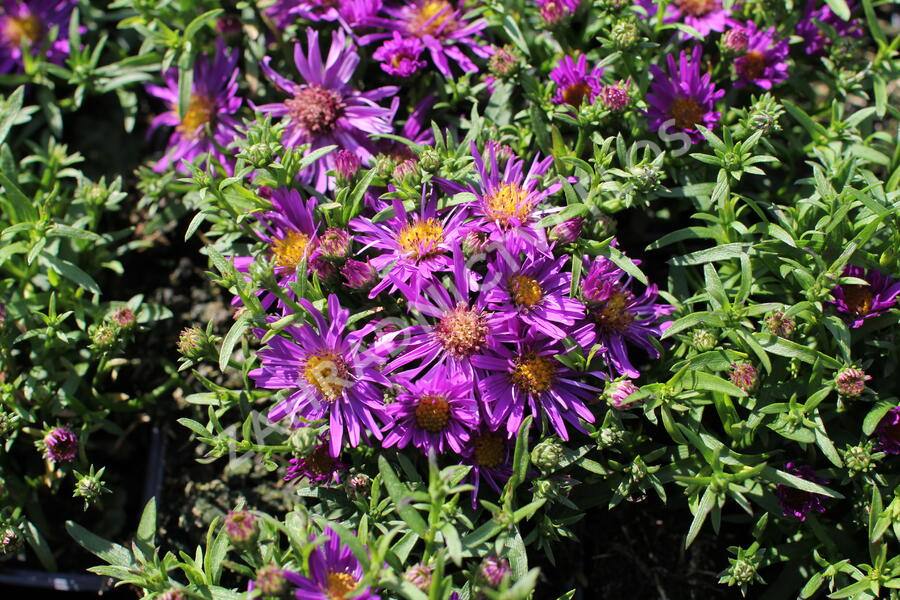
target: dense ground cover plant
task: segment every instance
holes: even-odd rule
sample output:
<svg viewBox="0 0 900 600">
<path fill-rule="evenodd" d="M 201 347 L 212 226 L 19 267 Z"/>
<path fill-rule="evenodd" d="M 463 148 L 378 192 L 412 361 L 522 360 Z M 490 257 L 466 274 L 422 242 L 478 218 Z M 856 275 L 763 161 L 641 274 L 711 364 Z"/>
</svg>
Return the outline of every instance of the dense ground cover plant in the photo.
<svg viewBox="0 0 900 600">
<path fill-rule="evenodd" d="M 117 51 L 89 53 L 81 35 L 98 35 L 97 11 L 44 13 L 43 3 L 14 2 L 3 11 L 9 82 L 29 84 L 8 101 L 18 111 L 25 93 L 77 112 L 85 94 L 114 92 L 128 131 L 139 123 L 161 146 L 131 181 L 152 232 L 183 218 L 185 238 L 201 241 L 212 284 L 230 299 L 231 319 L 192 324 L 179 336 L 180 374 L 196 384 L 178 421 L 200 446 L 204 463 L 260 466 L 291 500 L 280 512 L 239 497 L 188 550 L 157 548 L 157 501 L 147 504 L 131 547 L 110 543 L 73 522 L 66 527 L 75 540 L 109 564 L 93 568 L 156 597 L 515 598 L 559 596 L 567 565 L 556 557 L 597 514 L 651 497 L 691 516 L 680 542 L 687 548 L 709 531 L 735 543 L 716 559 L 719 583 L 756 596 L 896 597 L 899 584 L 900 501 L 897 462 L 900 435 L 895 343 L 900 275 L 898 259 L 897 41 L 890 3 L 689 1 L 343 2 L 280 1 L 273 3 L 114 3 Z M 50 308 L 42 315 L 37 292 L 13 292 L 17 318 L 40 316 L 48 330 L 92 290 L 94 307 L 66 343 L 92 342 L 74 381 L 59 370 L 62 410 L 77 391 L 103 401 L 94 384 L 78 391 L 78 377 L 115 368 L 99 331 L 121 344 L 120 307 L 106 322 L 91 273 L 110 260 L 94 253 L 95 236 L 44 216 L 27 197 L 63 196 L 45 170 L 42 181 L 2 179 L 10 242 L 1 255 L 11 289 L 34 277 Z M 74 456 L 83 436 L 107 416 L 79 414 L 85 425 L 41 432 L 49 473 Z M 64 243 L 14 241 L 33 221 L 69 232 Z M 18 378 L 14 418 L 36 422 L 27 380 Z M 38 369 L 59 363 L 66 346 L 45 343 L 32 360 Z M 121 201 L 117 187 L 83 211 L 109 210 Z M 58 136 L 64 117 L 45 108 L 46 130 Z M 33 532 L 17 512 L 7 516 L 9 532 Z M 141 312 L 139 296 L 127 308 L 148 323 L 165 313 Z M 79 203 L 55 216 L 78 219 Z"/>
</svg>

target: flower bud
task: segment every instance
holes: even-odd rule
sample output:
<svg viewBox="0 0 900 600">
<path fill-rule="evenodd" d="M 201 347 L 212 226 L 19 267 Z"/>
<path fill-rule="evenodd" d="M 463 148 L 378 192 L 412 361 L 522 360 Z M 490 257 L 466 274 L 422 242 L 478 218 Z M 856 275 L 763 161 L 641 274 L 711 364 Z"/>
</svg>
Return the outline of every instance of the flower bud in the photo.
<svg viewBox="0 0 900 600">
<path fill-rule="evenodd" d="M 393 157 L 386 154 L 380 154 L 376 156 L 374 169 L 379 177 L 387 179 L 391 176 L 398 163 Z"/>
<path fill-rule="evenodd" d="M 23 537 L 18 529 L 12 526 L 6 526 L 0 530 L 0 557 L 11 555 L 16 553 L 23 546 Z"/>
<path fill-rule="evenodd" d="M 487 250 L 490 245 L 489 236 L 484 232 L 476 230 L 470 230 L 463 239 L 462 244 L 463 255 L 468 259 L 483 253 Z"/>
<path fill-rule="evenodd" d="M 722 47 L 725 51 L 736 55 L 745 53 L 748 47 L 749 39 L 746 29 L 738 26 L 730 29 L 722 36 Z"/>
<path fill-rule="evenodd" d="M 857 397 L 861 395 L 866 387 L 865 382 L 873 378 L 867 375 L 864 370 L 854 367 L 848 367 L 840 370 L 835 378 L 835 384 L 840 395 L 846 397 Z"/>
<path fill-rule="evenodd" d="M 293 429 L 289 435 L 288 439 L 288 443 L 291 447 L 295 455 L 302 457 L 310 456 L 320 445 L 319 434 L 317 430 L 311 427 L 301 426 Z"/>
<path fill-rule="evenodd" d="M 872 454 L 873 445 L 871 441 L 854 446 L 849 446 L 842 452 L 846 468 L 855 473 L 869 473 L 875 469 L 875 460 Z"/>
<path fill-rule="evenodd" d="M 537 444 L 532 450 L 531 455 L 531 462 L 544 473 L 548 473 L 552 472 L 557 468 L 564 456 L 564 447 L 556 438 L 550 437 Z"/>
<path fill-rule="evenodd" d="M 756 565 L 744 559 L 738 559 L 733 561 L 728 570 L 728 573 L 732 580 L 738 585 L 750 583 L 752 582 L 756 574 Z"/>
<path fill-rule="evenodd" d="M 639 390 L 630 379 L 620 379 L 608 382 L 602 394 L 607 403 L 616 410 L 626 410 L 643 402 L 642 401 L 632 402 L 626 402 L 629 397 Z"/>
<path fill-rule="evenodd" d="M 184 356 L 190 359 L 195 360 L 201 359 L 204 353 L 205 337 L 205 333 L 196 325 L 182 330 L 177 343 L 177 350 Z"/>
<path fill-rule="evenodd" d="M 422 592 L 428 593 L 431 587 L 432 579 L 432 569 L 423 563 L 418 563 L 413 565 L 404 573 L 403 578 Z"/>
<path fill-rule="evenodd" d="M 790 338 L 795 328 L 795 322 L 793 318 L 786 316 L 783 311 L 776 311 L 767 317 L 764 322 L 766 329 L 772 334 L 781 337 Z"/>
<path fill-rule="evenodd" d="M 481 564 L 479 570 L 479 577 L 481 581 L 491 588 L 498 589 L 501 585 L 503 581 L 511 575 L 511 571 L 508 559 L 490 556 L 484 559 Z"/>
<path fill-rule="evenodd" d="M 71 430 L 65 427 L 53 427 L 45 436 L 42 441 L 45 457 L 55 464 L 65 462 L 71 462 L 77 454 L 78 450 L 78 438 Z"/>
<path fill-rule="evenodd" d="M 613 25 L 610 36 L 616 49 L 623 50 L 633 47 L 640 40 L 640 33 L 634 21 L 630 19 L 623 19 L 618 21 Z"/>
<path fill-rule="evenodd" d="M 98 498 L 103 493 L 111 491 L 105 487 L 102 478 L 105 468 L 101 468 L 96 474 L 92 465 L 88 474 L 75 473 L 77 480 L 73 494 L 73 497 L 80 497 L 84 499 L 85 503 L 85 509 Z"/>
<path fill-rule="evenodd" d="M 440 154 L 434 147 L 425 147 L 419 157 L 419 167 L 423 172 L 430 173 L 434 173 L 438 171 L 441 165 L 441 159 Z"/>
<path fill-rule="evenodd" d="M 350 182 L 360 169 L 361 165 L 361 160 L 355 153 L 342 149 L 337 151 L 335 159 L 335 169 L 337 173 L 339 181 L 346 182 Z"/>
<path fill-rule="evenodd" d="M 511 45 L 507 45 L 500 47 L 494 47 L 493 52 L 488 62 L 488 67 L 491 73 L 498 78 L 502 79 L 507 78 L 515 74 L 519 69 L 521 63 L 520 58 Z"/>
<path fill-rule="evenodd" d="M 95 328 L 91 336 L 92 345 L 97 348 L 103 350 L 111 348 L 116 343 L 116 333 L 110 325 L 101 324 Z"/>
<path fill-rule="evenodd" d="M 342 261 L 350 255 L 352 243 L 352 238 L 348 232 L 340 229 L 332 228 L 328 228 L 319 239 L 318 244 L 318 249 L 322 257 L 327 260 L 338 262 Z"/>
<path fill-rule="evenodd" d="M 393 180 L 397 182 L 401 182 L 405 179 L 414 177 L 417 173 L 418 169 L 418 164 L 417 159 L 407 159 L 401 162 L 393 169 L 392 176 Z"/>
<path fill-rule="evenodd" d="M 135 316 L 132 310 L 128 307 L 121 307 L 112 314 L 112 321 L 121 329 L 126 330 L 132 328 L 136 322 Z"/>
<path fill-rule="evenodd" d="M 350 477 L 346 484 L 345 483 L 348 496 L 352 498 L 362 498 L 368 495 L 368 493 L 371 487 L 371 478 L 367 475 L 363 473 L 357 473 Z"/>
<path fill-rule="evenodd" d="M 227 536 L 233 545 L 238 546 L 243 546 L 252 544 L 258 536 L 258 530 L 255 517 L 247 511 L 243 510 L 237 511 L 229 511 L 226 516 L 224 525 Z"/>
<path fill-rule="evenodd" d="M 186 600 L 184 594 L 178 589 L 173 588 L 166 591 L 156 598 L 158 600 Z"/>
<path fill-rule="evenodd" d="M 366 292 L 372 288 L 378 282 L 378 276 L 374 267 L 366 260 L 365 262 L 352 259 L 348 259 L 340 269 L 340 273 L 344 280 L 344 285 L 354 290 L 362 292 Z"/>
<path fill-rule="evenodd" d="M 754 389 L 758 382 L 758 374 L 756 368 L 748 362 L 736 362 L 731 364 L 730 378 L 732 383 L 744 392 L 748 393 Z"/>
<path fill-rule="evenodd" d="M 260 591 L 260 596 L 265 597 L 287 597 L 290 590 L 285 575 L 284 570 L 274 563 L 270 563 L 258 569 L 254 582 L 255 588 Z"/>
<path fill-rule="evenodd" d="M 693 331 L 691 339 L 691 344 L 697 351 L 702 352 L 710 351 L 715 348 L 717 340 L 713 333 L 704 328 L 700 328 Z"/>
<path fill-rule="evenodd" d="M 0 303 L 0 328 L 1 330 L 6 321 L 7 313 L 5 307 L 5 306 L 1 301 Z"/>
<path fill-rule="evenodd" d="M 618 112 L 624 110 L 631 102 L 630 89 L 629 91 L 631 81 L 629 79 L 624 81 L 620 80 L 613 84 L 604 86 L 600 93 L 600 98 L 602 105 L 612 112 Z"/>
<path fill-rule="evenodd" d="M 549 234 L 549 238 L 551 242 L 556 242 L 560 245 L 565 245 L 573 243 L 580 237 L 582 230 L 584 219 L 583 217 L 575 217 L 558 224 L 552 228 Z"/>
</svg>

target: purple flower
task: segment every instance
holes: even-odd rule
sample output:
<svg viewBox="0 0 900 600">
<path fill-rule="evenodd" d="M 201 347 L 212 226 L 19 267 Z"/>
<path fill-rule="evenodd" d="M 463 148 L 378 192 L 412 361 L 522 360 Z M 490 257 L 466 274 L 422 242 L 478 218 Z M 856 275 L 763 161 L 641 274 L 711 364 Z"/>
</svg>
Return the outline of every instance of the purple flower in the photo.
<svg viewBox="0 0 900 600">
<path fill-rule="evenodd" d="M 479 387 L 487 415 L 487 421 L 493 430 L 504 424 L 509 436 L 515 436 L 528 409 L 535 419 L 539 419 L 543 413 L 562 440 L 569 440 L 566 421 L 579 431 L 585 431 L 579 420 L 594 422 L 594 416 L 584 403 L 599 389 L 584 383 L 581 377 L 558 361 L 556 357 L 566 353 L 566 349 L 549 339 L 529 335 L 512 349 L 502 346 L 495 346 L 488 353 L 476 355 L 472 360 L 474 366 L 489 373 L 479 380 Z"/>
<path fill-rule="evenodd" d="M 637 296 L 630 290 L 632 279 L 607 258 L 601 256 L 587 264 L 588 272 L 581 284 L 583 296 L 587 305 L 588 316 L 584 325 L 573 335 L 584 348 L 599 342 L 602 346 L 601 353 L 616 372 L 629 377 L 637 377 L 639 373 L 629 360 L 626 341 L 643 349 L 653 358 L 659 358 L 659 352 L 650 340 L 659 337 L 668 326 L 669 322 L 660 323 L 660 319 L 674 310 L 673 306 L 656 303 L 659 288 L 654 284 L 650 284 L 641 296 Z"/>
<path fill-rule="evenodd" d="M 22 55 L 22 46 L 31 51 L 32 56 L 37 56 L 44 50 L 45 38 L 55 26 L 59 28 L 56 38 L 45 51 L 44 60 L 56 64 L 61 64 L 69 55 L 70 50 L 68 38 L 70 18 L 73 10 L 77 4 L 77 0 L 3 0 L 0 6 L 0 73 L 24 70 L 24 59 Z"/>
<path fill-rule="evenodd" d="M 499 589 L 504 579 L 511 577 L 512 573 L 508 559 L 491 555 L 485 558 L 480 565 L 478 573 L 479 579 L 489 587 L 495 589 Z"/>
<path fill-rule="evenodd" d="M 900 292 L 900 283 L 874 269 L 867 270 L 854 265 L 849 265 L 844 268 L 842 276 L 861 279 L 866 281 L 869 285 L 857 284 L 840 284 L 831 291 L 835 301 L 827 301 L 848 321 L 850 328 L 857 328 L 863 325 L 864 320 L 885 314 L 893 307 Z"/>
<path fill-rule="evenodd" d="M 807 55 L 818 56 L 825 54 L 825 49 L 831 42 L 816 22 L 818 21 L 831 27 L 839 37 L 847 37 L 857 39 L 862 36 L 862 30 L 857 19 L 846 21 L 837 16 L 828 5 L 823 5 L 820 9 L 815 9 L 817 0 L 808 0 L 803 16 L 796 28 L 797 34 L 803 38 L 805 44 L 804 48 Z M 854 3 L 850 3 L 851 11 Z"/>
<path fill-rule="evenodd" d="M 258 353 L 263 365 L 249 373 L 259 387 L 270 389 L 289 389 L 296 390 L 269 411 L 268 418 L 273 422 L 289 417 L 291 426 L 302 426 L 309 422 L 329 417 L 330 455 L 338 457 L 345 435 L 352 447 L 358 446 L 365 430 L 381 440 L 381 429 L 373 417 L 383 415 L 382 392 L 378 386 L 390 387 L 390 383 L 377 368 L 383 362 L 382 347 L 363 348 L 363 337 L 371 331 L 371 327 L 346 334 L 349 311 L 340 307 L 337 297 L 333 294 L 328 297 L 328 321 L 306 298 L 298 301 L 308 311 L 313 323 L 297 327 L 289 326 L 282 330 L 291 337 L 275 336 L 269 341 L 269 345 Z M 390 339 L 383 338 L 381 344 L 388 345 Z"/>
<path fill-rule="evenodd" d="M 746 32 L 747 38 L 746 50 L 742 51 L 743 55 L 735 59 L 735 70 L 738 76 L 736 87 L 741 87 L 751 83 L 768 90 L 775 84 L 785 80 L 788 76 L 787 57 L 789 49 L 787 39 L 776 40 L 774 26 L 766 30 L 758 29 L 753 20 L 738 28 Z"/>
<path fill-rule="evenodd" d="M 490 487 L 499 493 L 502 485 L 512 476 L 511 459 L 511 440 L 506 436 L 498 432 L 484 429 L 473 435 L 463 454 L 464 463 L 472 466 L 469 476 L 474 487 L 472 494 L 472 504 L 473 510 L 477 505 L 477 500 L 482 480 L 486 481 Z"/>
<path fill-rule="evenodd" d="M 562 183 L 556 183 L 544 189 L 539 189 L 540 180 L 554 160 L 551 155 L 542 160 L 537 155 L 527 174 L 523 174 L 523 161 L 516 157 L 508 159 L 504 168 L 499 167 L 496 145 L 488 144 L 488 160 L 487 165 L 473 142 L 472 152 L 479 181 L 478 187 L 472 186 L 467 187 L 441 178 L 438 182 L 446 193 L 470 192 L 477 198 L 466 206 L 467 212 L 475 217 L 475 221 L 466 226 L 487 233 L 490 243 L 507 246 L 511 252 L 525 251 L 533 248 L 546 249 L 547 242 L 544 230 L 536 226 L 540 218 L 559 209 L 538 209 L 539 205 L 549 196 L 561 188 Z"/>
<path fill-rule="evenodd" d="M 354 290 L 363 291 L 367 293 L 375 284 L 378 280 L 376 269 L 372 266 L 368 260 L 364 262 L 352 259 L 348 259 L 340 269 L 340 273 L 343 277 L 344 285 Z"/>
<path fill-rule="evenodd" d="M 348 547 L 342 545 L 336 532 L 328 526 L 321 534 L 329 539 L 323 544 L 317 545 L 308 558 L 309 577 L 288 571 L 285 574 L 288 580 L 296 587 L 295 595 L 298 600 L 334 600 L 343 599 L 352 593 L 353 600 L 381 600 L 368 587 L 360 589 L 359 585 L 363 575 L 362 566 Z M 312 536 L 310 541 L 316 541 L 316 537 Z"/>
<path fill-rule="evenodd" d="M 548 237 L 550 241 L 561 246 L 571 244 L 578 240 L 581 235 L 584 221 L 584 217 L 574 217 L 563 222 L 553 227 Z"/>
<path fill-rule="evenodd" d="M 403 38 L 399 32 L 394 31 L 392 38 L 387 41 L 373 53 L 373 58 L 381 62 L 381 68 L 388 74 L 405 78 L 410 76 L 422 68 L 426 66 L 426 62 L 419 58 L 425 47 L 420 39 L 415 37 Z"/>
<path fill-rule="evenodd" d="M 381 0 L 279 0 L 266 10 L 266 14 L 275 21 L 279 28 L 284 29 L 288 27 L 299 19 L 304 19 L 312 21 L 338 21 L 349 33 L 353 27 L 360 25 L 379 12 L 382 6 Z"/>
<path fill-rule="evenodd" d="M 375 17 L 366 21 L 369 25 L 401 34 L 405 37 L 417 37 L 429 51 L 432 61 L 443 76 L 449 79 L 453 78 L 448 58 L 453 60 L 466 72 L 475 72 L 479 69 L 460 48 L 467 48 L 478 57 L 487 59 L 490 55 L 489 48 L 475 40 L 475 36 L 488 26 L 483 18 L 472 22 L 465 20 L 462 9 L 457 7 L 449 0 L 408 0 L 398 7 L 385 7 L 384 11 L 389 18 Z M 362 44 L 387 38 L 392 35 L 379 33 L 361 37 Z"/>
<path fill-rule="evenodd" d="M 550 73 L 550 78 L 557 84 L 557 90 L 553 100 L 557 104 L 568 104 L 577 108 L 587 99 L 589 104 L 593 104 L 595 98 L 601 92 L 603 85 L 599 78 L 603 75 L 604 69 L 596 66 L 588 71 L 586 56 L 582 53 L 575 62 L 570 55 L 564 56 Z"/>
<path fill-rule="evenodd" d="M 432 448 L 439 455 L 448 447 L 458 454 L 462 453 L 472 430 L 478 429 L 480 418 L 471 382 L 459 376 L 451 376 L 437 369 L 427 378 L 406 381 L 400 376 L 405 391 L 399 393 L 396 401 L 388 405 L 386 411 L 394 422 L 385 431 L 383 446 L 403 448 L 410 443 L 425 453 Z"/>
<path fill-rule="evenodd" d="M 151 123 L 150 132 L 161 126 L 174 127 L 165 155 L 154 166 L 154 170 L 160 172 L 172 167 L 183 172 L 182 159 L 191 162 L 198 156 L 207 155 L 214 158 L 231 173 L 233 162 L 231 156 L 223 151 L 236 137 L 239 123 L 234 116 L 242 106 L 242 99 L 236 96 L 238 89 L 238 51 L 227 51 L 220 41 L 214 56 L 199 56 L 194 65 L 192 86 L 189 101 L 184 115 L 179 115 L 178 69 L 171 68 L 164 75 L 165 86 L 147 85 L 146 89 L 152 95 L 164 101 L 169 107 L 168 111 L 156 117 Z"/>
<path fill-rule="evenodd" d="M 365 247 L 380 250 L 380 254 L 369 261 L 379 272 L 387 270 L 382 281 L 371 290 L 370 297 L 374 297 L 385 289 L 395 290 L 398 284 L 408 284 L 415 290 L 434 278 L 435 273 L 449 271 L 454 263 L 449 255 L 452 248 L 460 238 L 459 227 L 464 217 L 461 211 L 449 212 L 442 216 L 438 215 L 436 197 L 423 194 L 419 212 L 410 214 L 399 200 L 393 200 L 394 217 L 377 223 L 365 218 L 356 218 L 348 224 Z"/>
<path fill-rule="evenodd" d="M 345 45 L 346 37 L 342 30 L 334 32 L 329 53 L 323 64 L 317 30 L 307 28 L 308 47 L 306 57 L 299 42 L 294 47 L 294 63 L 305 82 L 298 85 L 279 74 L 270 66 L 271 57 L 264 57 L 261 67 L 266 76 L 281 90 L 291 95 L 283 102 L 258 106 L 258 111 L 275 116 L 285 116 L 289 118 L 281 141 L 286 147 L 294 147 L 309 143 L 311 151 L 331 144 L 357 154 L 362 160 L 371 160 L 374 146 L 368 135 L 393 132 L 392 122 L 398 103 L 396 96 L 390 109 L 377 104 L 378 100 L 397 95 L 398 87 L 388 86 L 365 92 L 354 90 L 349 82 L 359 61 L 359 55 L 352 48 Z M 326 171 L 336 168 L 336 158 L 333 152 L 317 161 L 300 174 L 305 183 L 311 183 L 318 192 L 326 191 L 331 185 Z"/>
<path fill-rule="evenodd" d="M 45 451 L 45 456 L 55 464 L 73 461 L 78 451 L 79 444 L 77 436 L 69 429 L 65 427 L 55 427 L 47 433 L 43 439 L 43 444 Z"/>
<path fill-rule="evenodd" d="M 689 62 L 687 52 L 681 51 L 677 66 L 673 55 L 667 55 L 668 76 L 656 65 L 651 65 L 650 70 L 653 76 L 650 91 L 647 95 L 649 124 L 650 131 L 667 130 L 672 126 L 690 136 L 691 141 L 695 143 L 703 140 L 703 136 L 696 127 L 699 124 L 711 129 L 719 122 L 720 113 L 714 110 L 715 102 L 724 96 L 725 91 L 716 89 L 709 73 L 700 75 L 700 65 L 702 58 L 701 46 L 695 46 Z"/>
<path fill-rule="evenodd" d="M 695 29 L 703 38 L 713 31 L 720 32 L 724 31 L 732 9 L 725 9 L 721 0 L 674 0 L 670 5 L 673 18 Z"/>
<path fill-rule="evenodd" d="M 339 177 L 348 183 L 354 177 L 361 167 L 361 161 L 357 155 L 346 150 L 337 150 L 335 160 L 335 169 Z"/>
<path fill-rule="evenodd" d="M 879 423 L 875 430 L 879 437 L 878 446 L 880 450 L 888 454 L 895 455 L 900 455 L 900 406 L 896 406 L 888 411 Z"/>
<path fill-rule="evenodd" d="M 306 259 L 309 273 L 317 245 L 317 227 L 314 215 L 318 200 L 311 198 L 305 201 L 296 190 L 282 188 L 270 192 L 269 198 L 274 209 L 263 213 L 257 217 L 260 227 L 256 231 L 257 236 L 269 246 L 269 253 L 274 264 L 274 271 L 280 286 L 285 288 L 289 296 L 294 296 L 289 284 L 298 280 L 298 269 Z M 242 273 L 248 273 L 255 257 L 234 257 L 233 262 L 236 270 Z M 271 292 L 260 290 L 262 307 L 267 309 L 278 299 Z M 279 299 L 277 303 L 282 311 L 288 310 Z M 235 298 L 233 305 L 240 305 L 240 298 Z M 299 275 L 306 278 L 307 272 Z"/>
<path fill-rule="evenodd" d="M 454 378 L 458 373 L 470 382 L 476 380 L 471 360 L 474 355 L 494 344 L 494 331 L 496 326 L 493 315 L 485 310 L 485 301 L 482 295 L 471 298 L 473 285 L 471 272 L 467 269 L 460 247 L 456 246 L 453 253 L 453 279 L 452 294 L 440 282 L 432 282 L 420 289 L 414 289 L 405 284 L 396 284 L 408 300 L 410 309 L 435 320 L 434 324 L 414 325 L 397 333 L 404 339 L 402 352 L 385 368 L 387 373 L 417 361 L 420 365 L 407 373 L 409 377 L 414 377 L 419 372 L 432 365 L 431 372 L 443 372 Z"/>
<path fill-rule="evenodd" d="M 562 19 L 575 13 L 582 0 L 536 0 L 540 14 L 545 23 L 552 25 L 558 24 Z"/>
<path fill-rule="evenodd" d="M 305 477 L 311 485 L 327 485 L 331 483 L 336 484 L 340 482 L 340 473 L 347 470 L 347 466 L 338 460 L 330 454 L 327 443 L 323 443 L 315 448 L 308 456 L 291 459 L 283 481 L 292 482 Z"/>
<path fill-rule="evenodd" d="M 604 86 L 600 93 L 600 99 L 603 105 L 609 110 L 615 112 L 621 111 L 628 107 L 631 102 L 631 97 L 630 86 L 631 82 L 630 78 L 624 81 L 618 81 L 613 84 Z"/>
<path fill-rule="evenodd" d="M 792 517 L 804 522 L 810 512 L 822 513 L 826 510 L 822 500 L 826 499 L 823 495 L 802 490 L 783 484 L 777 484 L 775 492 L 777 496 L 785 517 Z M 821 484 L 827 484 L 829 480 L 818 477 L 810 466 L 802 465 L 796 465 L 789 461 L 785 467 L 786 472 L 806 480 Z"/>
<path fill-rule="evenodd" d="M 487 308 L 496 312 L 498 325 L 502 323 L 511 333 L 518 334 L 523 330 L 536 331 L 554 340 L 560 340 L 569 335 L 568 329 L 585 314 L 584 305 L 568 296 L 571 285 L 571 273 L 564 269 L 568 254 L 555 259 L 538 254 L 526 257 L 521 263 L 508 253 L 498 252 L 496 259 L 489 264 L 483 286 Z"/>
</svg>

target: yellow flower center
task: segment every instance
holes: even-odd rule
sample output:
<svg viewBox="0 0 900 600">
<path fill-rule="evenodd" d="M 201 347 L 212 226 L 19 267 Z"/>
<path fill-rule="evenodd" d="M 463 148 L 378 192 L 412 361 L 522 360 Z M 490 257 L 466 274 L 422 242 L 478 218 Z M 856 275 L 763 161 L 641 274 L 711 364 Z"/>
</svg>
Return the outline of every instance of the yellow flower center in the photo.
<svg viewBox="0 0 900 600">
<path fill-rule="evenodd" d="M 276 266 L 286 268 L 292 270 L 296 270 L 306 256 L 309 248 L 309 244 L 310 240 L 309 236 L 298 231 L 289 231 L 283 238 L 274 240 L 270 247 Z"/>
<path fill-rule="evenodd" d="M 514 368 L 510 378 L 514 385 L 531 394 L 539 394 L 549 390 L 556 376 L 556 364 L 553 358 L 529 353 L 516 359 Z"/>
<path fill-rule="evenodd" d="M 358 583 L 354 577 L 349 573 L 329 571 L 326 578 L 326 593 L 328 600 L 346 600 L 346 595 L 355 590 Z"/>
<path fill-rule="evenodd" d="M 530 307 L 538 303 L 543 298 L 543 291 L 538 281 L 532 278 L 522 275 L 512 275 L 509 280 L 509 292 L 517 304 L 521 306 Z"/>
<path fill-rule="evenodd" d="M 474 450 L 473 454 L 476 465 L 488 468 L 494 468 L 502 464 L 506 455 L 505 440 L 501 435 L 495 432 L 488 432 L 474 439 L 473 444 Z"/>
<path fill-rule="evenodd" d="M 669 117 L 675 120 L 675 124 L 678 128 L 683 129 L 693 128 L 696 124 L 701 122 L 704 114 L 704 109 L 695 99 L 681 96 L 679 96 L 673 102 L 669 112 Z"/>
<path fill-rule="evenodd" d="M 415 413 L 415 418 L 417 425 L 421 428 L 433 433 L 438 433 L 444 430 L 449 421 L 450 409 L 448 400 L 444 396 L 430 395 L 424 395 L 419 400 Z"/>
<path fill-rule="evenodd" d="M 485 217 L 490 220 L 495 221 L 503 227 L 526 222 L 534 209 L 534 202 L 528 198 L 528 192 L 516 184 L 512 183 L 504 183 L 491 195 L 485 198 Z"/>
<path fill-rule="evenodd" d="M 566 103 L 576 107 L 580 107 L 586 97 L 590 97 L 591 89 L 586 83 L 579 83 L 567 87 L 562 93 L 562 100 Z"/>
<path fill-rule="evenodd" d="M 447 0 L 424 0 L 413 13 L 409 22 L 408 29 L 410 33 L 418 37 L 429 35 L 434 35 L 440 30 L 445 33 L 453 30 L 455 25 L 453 8 Z"/>
<path fill-rule="evenodd" d="M 488 329 L 484 315 L 481 311 L 471 309 L 461 302 L 457 307 L 446 312 L 434 327 L 435 336 L 446 352 L 457 359 L 467 358 L 479 350 L 486 341 Z"/>
<path fill-rule="evenodd" d="M 860 317 L 867 315 L 871 310 L 873 299 L 873 294 L 870 287 L 865 285 L 849 284 L 843 286 L 845 304 L 847 305 L 849 312 L 855 316 Z"/>
<path fill-rule="evenodd" d="M 305 380 L 316 388 L 327 402 L 333 402 L 342 394 L 343 390 L 351 386 L 352 382 L 349 378 L 349 371 L 343 358 L 333 352 L 325 351 L 318 354 L 310 355 L 303 366 L 302 375 Z"/>
<path fill-rule="evenodd" d="M 37 17 L 33 15 L 29 15 L 24 17 L 16 17 L 8 18 L 6 26 L 5 35 L 10 45 L 17 48 L 21 46 L 23 39 L 33 45 L 42 36 L 43 30 L 43 26 Z"/>
<path fill-rule="evenodd" d="M 625 331 L 630 323 L 634 321 L 634 315 L 627 310 L 627 306 L 631 301 L 632 297 L 630 293 L 618 291 L 610 295 L 608 299 L 600 306 L 592 312 L 595 321 L 605 330 L 621 333 Z"/>
<path fill-rule="evenodd" d="M 192 94 L 186 111 L 181 122 L 176 128 L 185 138 L 192 140 L 198 138 L 202 133 L 202 128 L 206 125 L 211 122 L 214 117 L 215 102 L 207 96 L 199 94 Z"/>
<path fill-rule="evenodd" d="M 738 66 L 738 70 L 740 75 L 747 79 L 755 79 L 761 77 L 764 71 L 766 63 L 765 57 L 759 52 L 753 51 L 744 56 Z"/>
<path fill-rule="evenodd" d="M 696 17 L 702 17 L 710 12 L 714 9 L 716 4 L 715 0 L 675 0 L 675 3 L 681 11 Z"/>
<path fill-rule="evenodd" d="M 416 219 L 403 227 L 397 237 L 397 241 L 408 257 L 418 262 L 424 259 L 433 257 L 441 253 L 440 245 L 444 242 L 444 231 L 441 222 L 433 218 L 423 220 Z"/>
</svg>

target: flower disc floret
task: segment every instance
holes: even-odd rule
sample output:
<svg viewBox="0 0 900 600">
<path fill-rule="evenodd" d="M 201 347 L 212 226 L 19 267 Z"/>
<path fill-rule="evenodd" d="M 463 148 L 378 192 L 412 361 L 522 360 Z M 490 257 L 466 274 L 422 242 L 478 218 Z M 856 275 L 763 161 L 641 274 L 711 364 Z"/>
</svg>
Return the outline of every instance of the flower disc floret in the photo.
<svg viewBox="0 0 900 600">
<path fill-rule="evenodd" d="M 415 411 L 415 419 L 418 426 L 427 431 L 434 433 L 438 433 L 444 430 L 449 422 L 450 414 L 450 405 L 448 401 L 445 397 L 437 395 L 425 395 L 420 398 Z"/>
<path fill-rule="evenodd" d="M 460 359 L 468 357 L 480 350 L 486 341 L 488 332 L 486 317 L 482 311 L 467 307 L 464 303 L 460 303 L 453 309 L 445 313 L 434 327 L 435 335 L 446 352 L 455 358 Z"/>
</svg>

